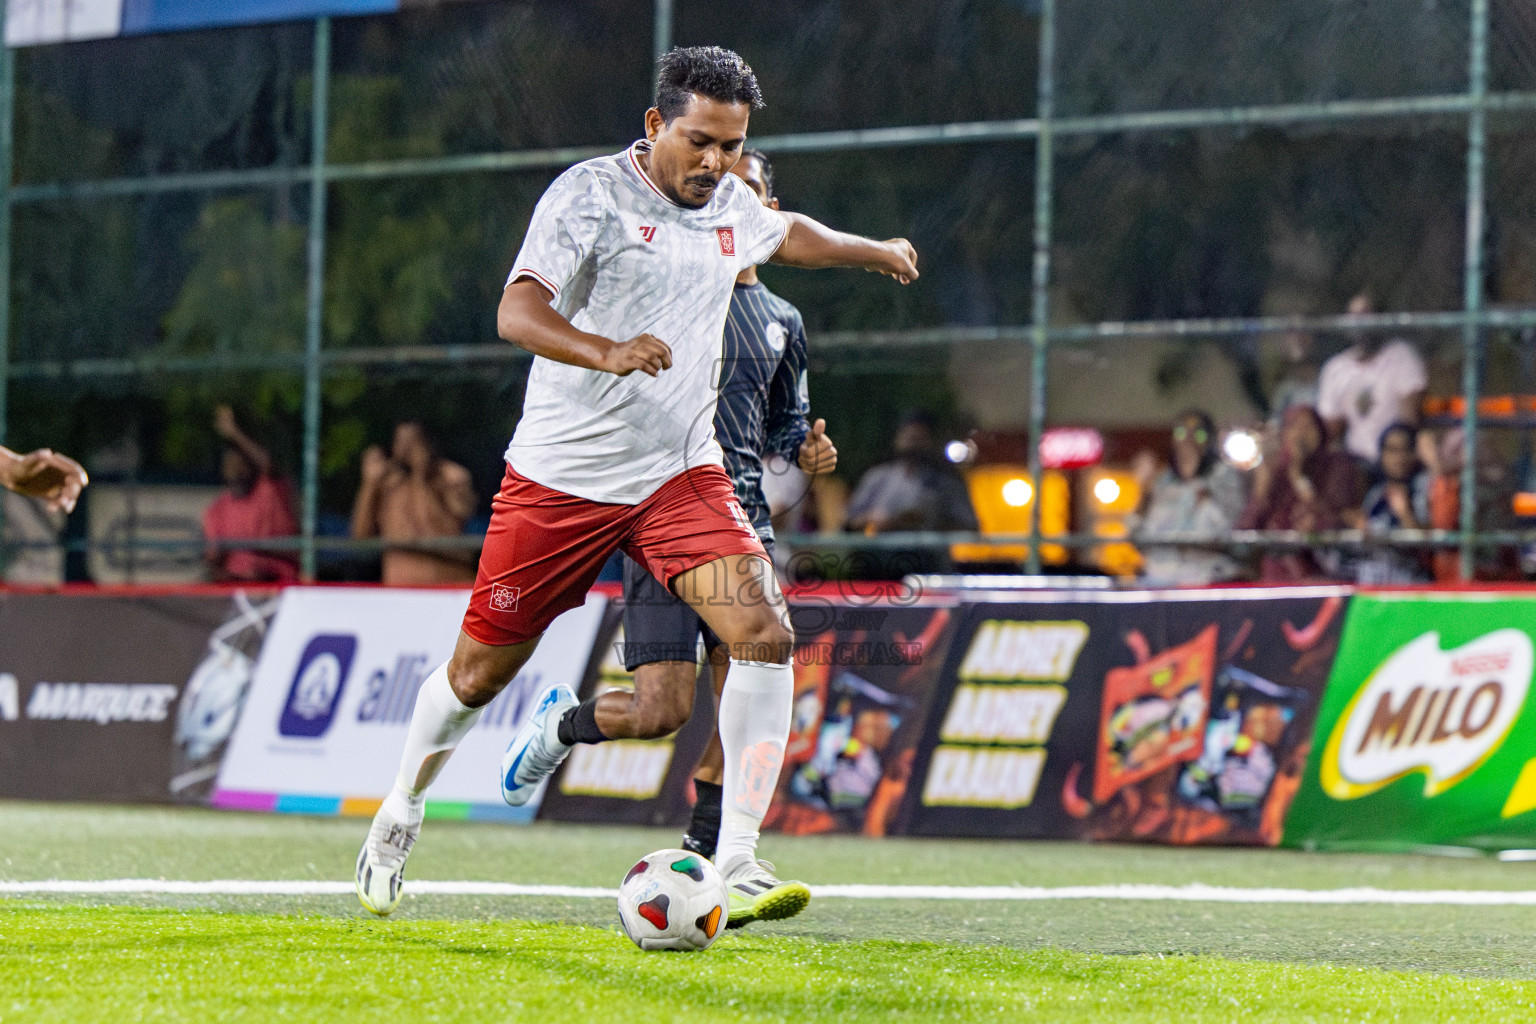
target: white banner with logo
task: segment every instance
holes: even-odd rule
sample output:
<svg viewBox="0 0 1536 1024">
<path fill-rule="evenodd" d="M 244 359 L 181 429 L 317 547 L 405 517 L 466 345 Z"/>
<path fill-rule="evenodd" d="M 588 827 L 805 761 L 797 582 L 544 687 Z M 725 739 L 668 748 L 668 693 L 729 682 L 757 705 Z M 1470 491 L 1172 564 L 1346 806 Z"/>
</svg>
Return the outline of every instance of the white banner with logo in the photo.
<svg viewBox="0 0 1536 1024">
<path fill-rule="evenodd" d="M 260 655 L 249 697 L 222 765 L 213 804 L 232 808 L 320 813 L 366 813 L 387 794 L 394 780 L 418 688 L 429 673 L 451 655 L 470 593 L 466 591 L 323 587 L 287 589 Z M 502 753 L 544 689 L 559 682 L 578 690 L 589 661 L 606 598 L 591 594 L 584 606 L 565 613 L 552 624 L 532 659 L 486 711 L 428 792 L 429 812 L 450 817 L 531 819 L 539 800 L 515 811 L 501 802 L 498 773 Z"/>
</svg>

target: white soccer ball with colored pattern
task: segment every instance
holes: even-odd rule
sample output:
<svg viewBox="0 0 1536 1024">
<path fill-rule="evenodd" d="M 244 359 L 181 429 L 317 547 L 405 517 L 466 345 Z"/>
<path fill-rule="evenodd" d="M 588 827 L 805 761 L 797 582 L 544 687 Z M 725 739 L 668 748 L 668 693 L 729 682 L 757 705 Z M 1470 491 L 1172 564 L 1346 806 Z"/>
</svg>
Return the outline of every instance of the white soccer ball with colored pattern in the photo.
<svg viewBox="0 0 1536 1024">
<path fill-rule="evenodd" d="M 618 905 L 620 920 L 626 934 L 642 950 L 696 951 L 708 948 L 724 929 L 728 918 L 728 893 L 722 876 L 710 861 L 694 853 L 679 849 L 664 849 L 645 856 L 629 870 L 619 888 Z"/>
</svg>

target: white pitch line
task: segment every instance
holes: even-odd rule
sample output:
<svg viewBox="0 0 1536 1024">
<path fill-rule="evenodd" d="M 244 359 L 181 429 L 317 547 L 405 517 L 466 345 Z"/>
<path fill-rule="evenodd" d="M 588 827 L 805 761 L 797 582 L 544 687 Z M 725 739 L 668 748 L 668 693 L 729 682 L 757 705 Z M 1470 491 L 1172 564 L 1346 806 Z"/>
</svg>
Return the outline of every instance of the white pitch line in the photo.
<svg viewBox="0 0 1536 1024">
<path fill-rule="evenodd" d="M 1492 906 L 1536 906 L 1536 891 L 1442 890 L 1389 890 L 1363 887 L 1325 890 L 1221 887 L 1196 884 L 1181 886 L 1123 884 L 1119 885 L 1047 887 L 998 886 L 834 885 L 813 886 L 812 892 L 817 898 L 854 899 L 989 901 L 1113 900 L 1275 904 L 1362 904 Z M 352 883 L 339 881 L 262 881 L 240 880 L 198 881 L 139 879 L 89 881 L 63 880 L 27 881 L 0 881 L 0 894 L 339 896 L 353 893 Z M 613 899 L 618 892 L 612 888 L 521 884 L 480 881 L 411 881 L 406 886 L 407 894 L 441 896 L 597 898 Z"/>
</svg>

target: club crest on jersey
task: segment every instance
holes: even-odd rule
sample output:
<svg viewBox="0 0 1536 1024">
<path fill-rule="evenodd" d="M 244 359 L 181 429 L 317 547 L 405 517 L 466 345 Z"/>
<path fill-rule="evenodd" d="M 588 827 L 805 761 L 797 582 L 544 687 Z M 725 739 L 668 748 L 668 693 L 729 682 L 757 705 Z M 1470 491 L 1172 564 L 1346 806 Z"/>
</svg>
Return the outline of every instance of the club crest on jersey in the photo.
<svg viewBox="0 0 1536 1024">
<path fill-rule="evenodd" d="M 493 583 L 491 588 L 490 603 L 490 610 L 504 612 L 517 612 L 520 596 L 520 588 Z"/>
<path fill-rule="evenodd" d="M 719 241 L 722 256 L 735 256 L 734 232 L 732 227 L 716 228 Z"/>
<path fill-rule="evenodd" d="M 655 226 L 640 226 L 639 231 L 642 238 L 648 244 L 653 243 L 657 229 Z"/>
</svg>

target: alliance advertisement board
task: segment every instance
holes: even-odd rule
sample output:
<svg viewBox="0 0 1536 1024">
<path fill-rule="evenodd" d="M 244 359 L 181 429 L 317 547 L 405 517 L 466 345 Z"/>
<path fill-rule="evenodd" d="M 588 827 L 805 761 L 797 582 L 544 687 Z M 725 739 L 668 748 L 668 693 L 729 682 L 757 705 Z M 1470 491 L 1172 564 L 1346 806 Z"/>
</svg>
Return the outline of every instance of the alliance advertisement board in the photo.
<svg viewBox="0 0 1536 1024">
<path fill-rule="evenodd" d="M 1285 832 L 1286 845 L 1322 848 L 1402 848 L 1420 845 L 1454 845 L 1496 848 L 1536 847 L 1536 710 L 1530 699 L 1536 631 L 1536 598 L 1507 594 L 1382 594 L 1358 595 L 1351 604 L 1342 646 L 1318 721 L 1314 749 Z"/>
<path fill-rule="evenodd" d="M 896 826 L 909 834 L 1259 845 L 1277 845 L 1308 752 L 1314 719 L 1337 650 L 1347 590 L 1340 588 L 1257 590 L 1040 594 L 966 606 L 933 700 Z"/>
<path fill-rule="evenodd" d="M 323 814 L 371 814 L 393 784 L 416 694 L 425 677 L 452 654 L 470 591 L 303 587 L 285 590 L 256 667 L 250 695 L 221 769 L 211 803 L 226 808 Z M 524 808 L 508 808 L 501 799 L 498 772 L 502 753 L 544 689 L 559 682 L 577 688 L 586 673 L 607 599 L 594 593 L 585 604 L 557 618 L 525 668 L 488 707 L 429 791 L 429 816 L 529 820 L 537 810 L 537 798 Z"/>
</svg>

